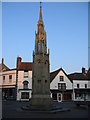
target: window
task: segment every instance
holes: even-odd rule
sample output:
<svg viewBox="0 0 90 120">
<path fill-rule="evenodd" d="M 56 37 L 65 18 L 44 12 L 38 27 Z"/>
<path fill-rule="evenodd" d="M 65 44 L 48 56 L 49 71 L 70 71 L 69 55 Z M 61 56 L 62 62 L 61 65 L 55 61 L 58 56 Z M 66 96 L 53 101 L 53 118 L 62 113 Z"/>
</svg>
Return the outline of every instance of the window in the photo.
<svg viewBox="0 0 90 120">
<path fill-rule="evenodd" d="M 5 80 L 5 76 L 3 76 L 3 80 Z"/>
<path fill-rule="evenodd" d="M 22 92 L 21 95 L 21 99 L 29 99 L 29 92 Z"/>
<path fill-rule="evenodd" d="M 9 75 L 9 81 L 10 83 L 12 79 L 12 75 Z"/>
<path fill-rule="evenodd" d="M 53 100 L 57 100 L 57 93 L 52 93 L 52 96 Z"/>
<path fill-rule="evenodd" d="M 12 75 L 9 75 L 9 79 L 12 79 Z"/>
<path fill-rule="evenodd" d="M 23 89 L 28 89 L 28 81 L 24 81 L 23 84 Z"/>
<path fill-rule="evenodd" d="M 66 83 L 58 83 L 58 89 L 61 90 L 65 90 L 66 88 Z"/>
<path fill-rule="evenodd" d="M 64 76 L 60 76 L 60 81 L 64 81 Z"/>
<path fill-rule="evenodd" d="M 87 84 L 85 84 L 85 88 L 87 88 Z"/>
<path fill-rule="evenodd" d="M 77 84 L 77 88 L 79 88 L 79 84 Z"/>
<path fill-rule="evenodd" d="M 5 81 L 5 76 L 3 76 L 3 84 Z"/>
<path fill-rule="evenodd" d="M 28 78 L 28 71 L 26 71 L 28 70 L 24 71 L 24 78 Z"/>
</svg>

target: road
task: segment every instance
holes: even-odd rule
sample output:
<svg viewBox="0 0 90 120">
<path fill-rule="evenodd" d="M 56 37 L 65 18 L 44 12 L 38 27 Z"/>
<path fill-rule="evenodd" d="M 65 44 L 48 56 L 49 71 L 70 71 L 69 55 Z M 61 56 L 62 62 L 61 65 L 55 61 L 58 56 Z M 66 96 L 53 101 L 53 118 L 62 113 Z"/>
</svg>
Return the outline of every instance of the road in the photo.
<svg viewBox="0 0 90 120">
<path fill-rule="evenodd" d="M 25 106 L 29 105 L 29 102 L 25 102 L 9 101 L 3 101 L 2 104 L 2 114 L 3 118 L 88 118 L 88 107 L 86 106 L 82 106 L 78 108 L 73 102 L 55 102 L 56 106 L 59 106 L 63 108 L 68 108 L 71 110 L 69 111 L 60 112 L 54 113 L 40 113 L 36 112 L 24 111 L 20 108 L 23 106 Z"/>
</svg>

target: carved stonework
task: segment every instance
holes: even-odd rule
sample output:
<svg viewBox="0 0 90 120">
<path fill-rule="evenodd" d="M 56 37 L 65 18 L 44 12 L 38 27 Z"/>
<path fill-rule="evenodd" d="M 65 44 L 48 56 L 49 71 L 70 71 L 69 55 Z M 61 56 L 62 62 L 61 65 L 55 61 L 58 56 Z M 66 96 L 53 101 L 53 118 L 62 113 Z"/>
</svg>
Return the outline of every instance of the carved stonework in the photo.
<svg viewBox="0 0 90 120">
<path fill-rule="evenodd" d="M 52 105 L 52 100 L 50 96 L 50 77 L 49 62 L 49 53 L 47 53 L 46 35 L 46 33 L 44 29 L 44 26 L 42 18 L 42 8 L 40 5 L 40 14 L 38 23 L 37 28 L 37 34 L 35 31 L 35 53 L 33 50 L 33 60 L 32 75 L 32 94 L 31 103 L 30 101 L 31 106 L 41 107 L 45 107 L 46 105 L 46 107 Z"/>
</svg>

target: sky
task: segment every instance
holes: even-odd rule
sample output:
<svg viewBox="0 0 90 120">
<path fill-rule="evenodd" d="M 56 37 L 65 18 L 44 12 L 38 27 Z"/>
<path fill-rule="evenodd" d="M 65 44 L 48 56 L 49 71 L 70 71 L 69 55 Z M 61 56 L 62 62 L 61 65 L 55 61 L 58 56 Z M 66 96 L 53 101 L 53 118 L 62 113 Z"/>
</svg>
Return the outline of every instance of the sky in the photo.
<svg viewBox="0 0 90 120">
<path fill-rule="evenodd" d="M 90 11 L 90 3 L 89 1 L 88 8 L 88 66 L 90 69 L 90 13 L 89 15 Z"/>
<path fill-rule="evenodd" d="M 42 15 L 46 33 L 47 37 L 47 46 L 50 50 L 50 71 L 53 71 L 58 69 L 62 67 L 68 75 L 68 73 L 77 72 L 81 72 L 82 67 L 84 67 L 88 70 L 88 3 L 86 2 L 79 3 L 79 2 L 74 3 L 68 2 L 70 3 L 56 2 L 57 3 L 49 2 L 43 2 L 42 5 Z M 2 56 L 4 59 L 4 63 L 10 68 L 15 68 L 16 66 L 16 62 L 17 56 L 21 57 L 23 62 L 31 61 L 31 63 L 33 59 L 32 55 L 35 45 L 35 29 L 37 32 L 37 25 L 39 17 L 40 7 L 40 3 L 38 2 L 30 2 L 26 3 L 20 2 L 21 3 L 14 2 L 16 3 L 2 3 Z"/>
</svg>

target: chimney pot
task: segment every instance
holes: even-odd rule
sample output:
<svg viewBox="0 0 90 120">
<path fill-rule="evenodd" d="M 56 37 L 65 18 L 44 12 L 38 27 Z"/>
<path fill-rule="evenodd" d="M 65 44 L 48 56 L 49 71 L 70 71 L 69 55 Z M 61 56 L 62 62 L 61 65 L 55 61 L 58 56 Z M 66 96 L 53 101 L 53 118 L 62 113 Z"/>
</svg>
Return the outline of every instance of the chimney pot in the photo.
<svg viewBox="0 0 90 120">
<path fill-rule="evenodd" d="M 21 63 L 22 58 L 18 56 L 17 59 L 17 69 Z"/>
<path fill-rule="evenodd" d="M 2 58 L 2 64 L 4 64 L 4 58 Z"/>
<path fill-rule="evenodd" d="M 86 68 L 82 67 L 82 73 L 86 74 L 85 73 L 85 69 Z"/>
</svg>

